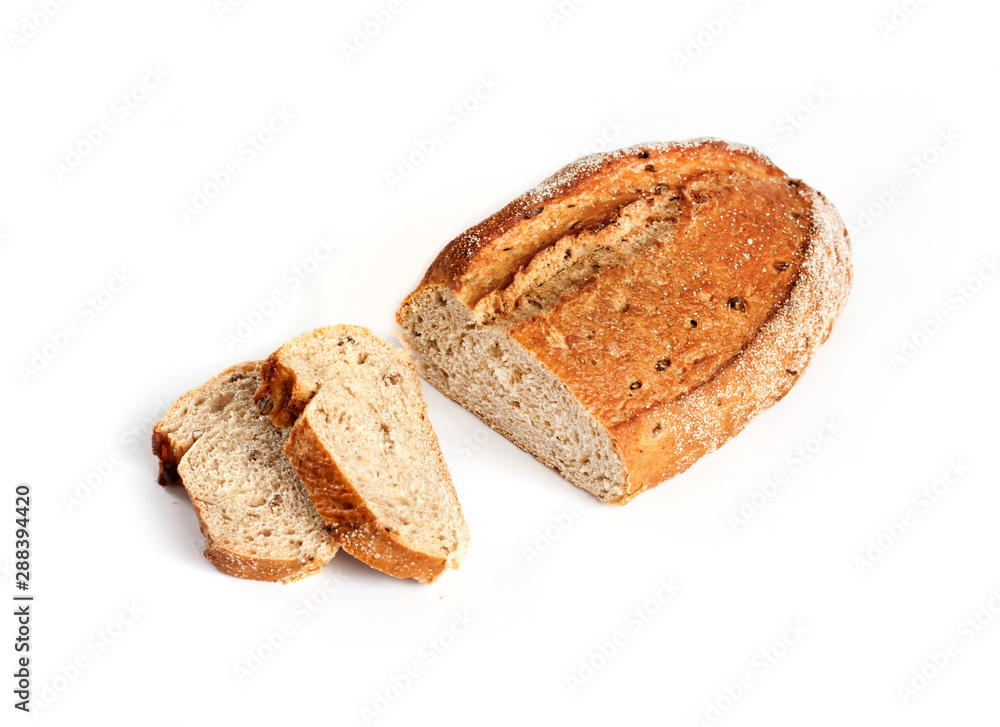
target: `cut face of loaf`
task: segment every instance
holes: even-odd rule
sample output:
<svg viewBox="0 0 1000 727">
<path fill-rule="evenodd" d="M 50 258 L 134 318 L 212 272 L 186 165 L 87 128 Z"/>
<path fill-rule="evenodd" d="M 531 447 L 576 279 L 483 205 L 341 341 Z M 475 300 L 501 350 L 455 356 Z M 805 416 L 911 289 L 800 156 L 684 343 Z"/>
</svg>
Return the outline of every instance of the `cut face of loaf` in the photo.
<svg viewBox="0 0 1000 727">
<path fill-rule="evenodd" d="M 161 483 L 164 472 L 184 483 L 206 540 L 205 557 L 226 574 L 255 580 L 291 582 L 315 573 L 334 556 L 338 547 L 283 451 L 288 434 L 275 426 L 254 407 L 253 395 L 260 383 L 259 362 L 249 362 L 230 368 L 204 385 L 180 397 L 153 429 L 153 451 L 161 460 Z"/>
<path fill-rule="evenodd" d="M 403 340 L 427 380 L 512 441 L 605 502 L 620 504 L 683 470 L 739 432 L 752 417 L 781 398 L 803 372 L 846 302 L 852 275 L 848 237 L 840 216 L 822 195 L 788 176 L 755 150 L 715 140 L 645 145 L 585 158 L 569 166 L 446 246 L 396 315 Z"/>
<path fill-rule="evenodd" d="M 278 425 L 293 427 L 285 452 L 343 549 L 369 565 L 393 576 L 431 582 L 447 567 L 458 568 L 469 546 L 469 533 L 436 437 L 428 419 L 415 368 L 405 351 L 394 348 L 362 327 L 335 326 L 318 329 L 291 340 L 268 358 L 262 367 L 262 384 L 256 395 L 258 407 Z"/>
</svg>

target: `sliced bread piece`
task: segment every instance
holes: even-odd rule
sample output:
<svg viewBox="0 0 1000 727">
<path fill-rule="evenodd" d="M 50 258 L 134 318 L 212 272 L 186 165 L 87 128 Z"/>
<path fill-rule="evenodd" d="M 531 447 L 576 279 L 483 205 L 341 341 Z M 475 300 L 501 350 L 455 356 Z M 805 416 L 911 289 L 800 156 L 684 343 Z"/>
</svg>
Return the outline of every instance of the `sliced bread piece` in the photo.
<svg viewBox="0 0 1000 727">
<path fill-rule="evenodd" d="M 262 384 L 255 397 L 261 412 L 269 415 L 276 424 L 293 427 L 285 451 L 324 519 L 333 526 L 333 533 L 345 551 L 373 567 L 392 576 L 432 583 L 447 567 L 458 568 L 469 546 L 469 533 L 436 436 L 428 418 L 415 367 L 406 352 L 393 347 L 363 327 L 340 325 L 318 329 L 289 341 L 268 358 L 262 366 Z"/>
<path fill-rule="evenodd" d="M 680 472 L 739 432 L 755 415 L 784 396 L 801 375 L 845 304 L 852 278 L 849 238 L 840 216 L 821 194 L 787 175 L 754 149 L 704 138 L 685 143 L 649 144 L 587 157 L 567 167 L 446 245 L 397 314 L 402 339 L 427 381 L 578 486 L 606 502 L 620 504 Z"/>
<path fill-rule="evenodd" d="M 206 540 L 205 555 L 221 572 L 253 580 L 291 582 L 315 573 L 336 554 L 338 547 L 283 451 L 288 435 L 258 413 L 252 398 L 260 383 L 259 362 L 248 362 L 233 367 L 178 399 L 153 429 L 153 451 L 161 462 L 161 484 L 179 480 L 187 491 Z"/>
</svg>

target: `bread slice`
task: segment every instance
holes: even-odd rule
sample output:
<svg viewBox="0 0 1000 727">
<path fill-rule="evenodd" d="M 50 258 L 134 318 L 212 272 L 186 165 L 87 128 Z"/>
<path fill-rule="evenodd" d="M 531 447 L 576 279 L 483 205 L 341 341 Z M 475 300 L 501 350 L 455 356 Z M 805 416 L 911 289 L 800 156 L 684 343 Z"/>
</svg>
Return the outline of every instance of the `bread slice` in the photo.
<svg viewBox="0 0 1000 727">
<path fill-rule="evenodd" d="M 757 413 L 779 400 L 798 380 L 846 302 L 852 276 L 848 235 L 840 216 L 821 194 L 787 175 L 754 149 L 704 138 L 685 143 L 649 144 L 587 157 L 567 167 L 447 245 L 396 314 L 404 344 L 417 359 L 423 377 L 509 439 L 605 502 L 621 504 L 683 470 L 739 432 Z"/>
<path fill-rule="evenodd" d="M 253 395 L 260 383 L 258 362 L 248 362 L 232 367 L 200 387 L 181 396 L 154 427 L 152 449 L 161 461 L 161 484 L 181 480 L 189 495 L 206 540 L 205 557 L 220 570 L 231 575 L 254 580 L 290 582 L 314 574 L 335 555 L 338 547 L 283 451 L 288 434 L 260 415 L 253 403 Z"/>
<path fill-rule="evenodd" d="M 262 384 L 255 397 L 261 412 L 268 414 L 277 425 L 293 428 L 285 452 L 343 549 L 364 562 L 390 575 L 432 583 L 446 567 L 458 568 L 469 546 L 469 533 L 436 436 L 427 417 L 415 366 L 406 353 L 389 345 L 365 328 L 341 325 L 321 328 L 291 340 L 269 357 L 262 367 Z"/>
</svg>

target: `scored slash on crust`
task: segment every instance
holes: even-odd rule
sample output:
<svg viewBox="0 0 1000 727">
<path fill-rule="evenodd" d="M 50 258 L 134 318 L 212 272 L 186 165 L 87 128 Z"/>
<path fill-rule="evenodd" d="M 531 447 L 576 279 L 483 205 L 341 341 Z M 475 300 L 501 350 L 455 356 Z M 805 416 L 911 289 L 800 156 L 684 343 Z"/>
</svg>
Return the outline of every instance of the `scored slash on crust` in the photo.
<svg viewBox="0 0 1000 727">
<path fill-rule="evenodd" d="M 402 339 L 430 383 L 569 480 L 607 502 L 621 504 L 683 470 L 739 432 L 755 414 L 783 397 L 808 361 L 827 336 L 846 301 L 852 278 L 849 243 L 843 221 L 822 195 L 784 173 L 756 150 L 712 138 L 687 142 L 643 145 L 587 157 L 572 163 L 447 245 L 396 314 Z"/>
</svg>

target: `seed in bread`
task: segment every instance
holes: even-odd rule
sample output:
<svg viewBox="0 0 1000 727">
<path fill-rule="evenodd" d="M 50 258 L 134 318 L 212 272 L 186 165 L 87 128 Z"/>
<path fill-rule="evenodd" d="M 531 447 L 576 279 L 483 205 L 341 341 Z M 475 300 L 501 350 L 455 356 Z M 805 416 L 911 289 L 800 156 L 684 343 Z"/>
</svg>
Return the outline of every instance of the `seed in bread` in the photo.
<svg viewBox="0 0 1000 727">
<path fill-rule="evenodd" d="M 446 245 L 396 315 L 404 345 L 417 359 L 422 377 L 508 438 L 604 502 L 621 504 L 683 470 L 739 432 L 758 413 L 780 399 L 800 377 L 845 304 L 852 279 L 849 240 L 841 217 L 820 193 L 790 177 L 754 149 L 705 138 L 685 143 L 649 144 L 587 157 L 569 166 Z"/>
<path fill-rule="evenodd" d="M 257 412 L 252 396 L 260 383 L 258 362 L 249 362 L 232 367 L 200 387 L 180 397 L 154 427 L 153 451 L 161 461 L 161 484 L 179 480 L 187 490 L 206 540 L 205 555 L 219 570 L 231 575 L 254 580 L 290 582 L 314 574 L 335 555 L 338 547 L 283 451 L 288 435 Z"/>
<path fill-rule="evenodd" d="M 469 532 L 435 434 L 428 419 L 416 369 L 406 352 L 391 346 L 364 328 L 344 325 L 321 328 L 289 341 L 263 362 L 261 386 L 255 396 L 258 407 L 278 425 L 292 428 L 285 452 L 344 550 L 371 566 L 393 576 L 432 582 L 447 568 L 458 568 L 469 546 Z"/>
</svg>

